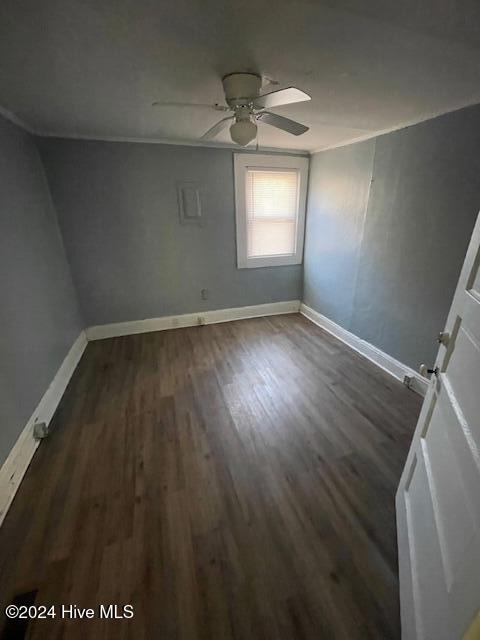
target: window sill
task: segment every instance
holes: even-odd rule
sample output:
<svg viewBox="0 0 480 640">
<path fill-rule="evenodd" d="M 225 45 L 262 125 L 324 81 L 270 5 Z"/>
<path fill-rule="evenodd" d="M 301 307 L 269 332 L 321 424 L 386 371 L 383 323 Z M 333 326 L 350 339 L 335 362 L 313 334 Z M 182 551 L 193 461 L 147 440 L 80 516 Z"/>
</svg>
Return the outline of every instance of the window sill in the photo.
<svg viewBox="0 0 480 640">
<path fill-rule="evenodd" d="M 238 269 L 253 268 L 270 267 L 289 266 L 302 264 L 302 257 L 293 255 L 291 256 L 274 256 L 262 258 L 248 258 L 245 260 L 238 260 L 237 267 Z"/>
</svg>

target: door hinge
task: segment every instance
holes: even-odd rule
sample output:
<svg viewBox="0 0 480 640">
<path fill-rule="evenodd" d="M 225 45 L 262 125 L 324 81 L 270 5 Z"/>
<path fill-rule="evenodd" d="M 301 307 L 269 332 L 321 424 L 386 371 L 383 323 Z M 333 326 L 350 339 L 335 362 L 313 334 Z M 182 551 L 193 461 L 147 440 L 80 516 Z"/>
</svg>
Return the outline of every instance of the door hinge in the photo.
<svg viewBox="0 0 480 640">
<path fill-rule="evenodd" d="M 445 346 L 447 346 L 450 340 L 450 334 L 447 332 L 439 332 L 437 336 L 437 342 L 444 345 Z"/>
</svg>

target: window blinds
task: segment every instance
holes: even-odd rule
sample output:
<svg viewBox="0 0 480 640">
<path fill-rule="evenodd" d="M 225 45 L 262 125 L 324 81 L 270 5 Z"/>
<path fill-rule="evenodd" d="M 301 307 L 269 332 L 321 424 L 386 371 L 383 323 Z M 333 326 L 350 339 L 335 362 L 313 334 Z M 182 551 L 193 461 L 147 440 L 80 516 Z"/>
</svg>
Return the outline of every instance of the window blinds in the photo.
<svg viewBox="0 0 480 640">
<path fill-rule="evenodd" d="M 299 176 L 297 170 L 252 169 L 246 171 L 247 242 L 247 249 L 248 257 L 253 257 L 294 254 L 296 245 Z"/>
</svg>

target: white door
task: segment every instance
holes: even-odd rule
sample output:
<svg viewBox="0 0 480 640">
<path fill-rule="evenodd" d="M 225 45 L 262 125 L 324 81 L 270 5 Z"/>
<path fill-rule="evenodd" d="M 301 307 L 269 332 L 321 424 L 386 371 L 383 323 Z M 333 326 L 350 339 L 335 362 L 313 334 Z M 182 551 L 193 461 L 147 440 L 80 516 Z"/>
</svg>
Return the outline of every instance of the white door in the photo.
<svg viewBox="0 0 480 640">
<path fill-rule="evenodd" d="M 470 244 L 445 329 L 448 334 L 440 346 L 435 366 L 439 368 L 432 376 L 396 496 L 400 583 L 402 640 L 461 640 L 480 609 L 480 214 Z"/>
</svg>

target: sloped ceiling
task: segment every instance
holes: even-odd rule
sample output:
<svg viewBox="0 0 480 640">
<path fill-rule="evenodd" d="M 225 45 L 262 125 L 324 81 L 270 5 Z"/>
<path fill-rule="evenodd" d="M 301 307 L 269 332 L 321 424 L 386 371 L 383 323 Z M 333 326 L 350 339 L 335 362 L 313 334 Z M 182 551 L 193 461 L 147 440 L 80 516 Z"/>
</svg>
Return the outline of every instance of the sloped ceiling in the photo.
<svg viewBox="0 0 480 640">
<path fill-rule="evenodd" d="M 172 0 L 2 0 L 0 7 L 0 104 L 43 134 L 112 138 L 154 139 L 193 143 L 222 115 L 211 109 L 152 107 L 153 100 L 211 103 L 224 101 L 220 77 L 232 71 L 255 71 L 279 83 L 265 87 L 265 91 L 294 84 L 312 95 L 312 102 L 278 108 L 276 112 L 302 121 L 311 131 L 297 138 L 261 124 L 258 143 L 263 147 L 314 150 L 339 145 L 480 101 L 480 3 L 475 0 L 373 0 L 303 1 L 281 0 Z M 229 143 L 228 131 L 217 142 Z"/>
</svg>

